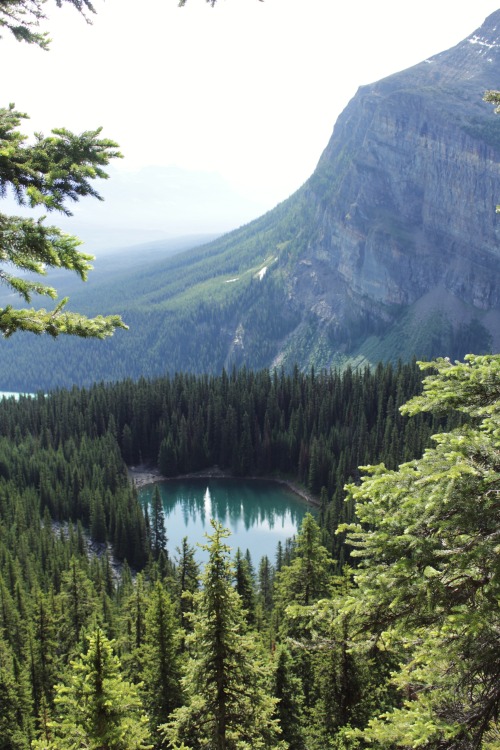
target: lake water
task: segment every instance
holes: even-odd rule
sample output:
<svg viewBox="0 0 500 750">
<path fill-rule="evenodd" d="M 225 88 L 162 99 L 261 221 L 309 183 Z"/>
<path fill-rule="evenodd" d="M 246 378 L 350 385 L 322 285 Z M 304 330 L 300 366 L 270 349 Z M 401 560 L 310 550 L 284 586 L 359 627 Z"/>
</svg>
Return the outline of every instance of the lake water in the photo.
<svg viewBox="0 0 500 750">
<path fill-rule="evenodd" d="M 244 552 L 249 549 L 253 563 L 256 568 L 261 557 L 267 555 L 274 563 L 278 541 L 285 543 L 286 539 L 295 535 L 305 514 L 314 511 L 307 503 L 281 484 L 259 480 L 207 479 L 191 479 L 187 480 L 172 480 L 158 484 L 163 503 L 168 541 L 166 546 L 171 557 L 176 557 L 176 549 L 186 535 L 191 546 L 206 543 L 205 533 L 212 533 L 211 518 L 220 521 L 231 533 L 226 542 L 235 552 L 238 547 Z M 139 496 L 142 502 L 150 503 L 154 487 L 150 485 L 141 489 Z M 197 560 L 206 560 L 206 553 L 198 549 Z"/>
</svg>

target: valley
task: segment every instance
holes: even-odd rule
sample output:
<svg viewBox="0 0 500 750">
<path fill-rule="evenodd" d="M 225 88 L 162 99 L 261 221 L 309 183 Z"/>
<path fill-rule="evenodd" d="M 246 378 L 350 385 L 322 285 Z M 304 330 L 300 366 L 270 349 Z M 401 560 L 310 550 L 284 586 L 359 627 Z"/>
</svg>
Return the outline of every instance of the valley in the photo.
<svg viewBox="0 0 500 750">
<path fill-rule="evenodd" d="M 0 413 L 0 750 L 400 750 L 500 750 L 500 648 L 500 504 L 500 120 L 492 108 L 500 103 L 500 9 L 454 47 L 359 89 L 342 113 L 314 172 L 296 192 L 264 215 L 226 234 L 192 234 L 102 250 L 85 285 L 86 261 L 72 237 L 39 221 L 0 214 L 0 329 L 2 334 Z M 0 198 L 10 185 L 23 207 L 67 213 L 67 202 L 98 195 L 90 183 L 119 152 L 99 129 L 76 134 L 59 128 L 29 144 L 18 129 L 26 116 L 12 105 L 0 110 Z M 175 180 L 199 203 L 194 184 L 174 166 L 143 169 L 138 190 L 148 194 L 147 176 L 157 179 L 148 208 L 153 219 L 143 238 L 156 235 L 156 205 L 175 204 Z M 0 2 L 0 27 L 42 49 L 49 41 L 37 31 L 43 3 Z M 189 65 L 190 47 L 170 72 L 160 66 L 161 87 L 153 113 L 138 105 L 148 122 L 144 151 L 164 101 L 175 102 L 173 83 Z M 230 185 L 205 171 L 205 181 L 217 187 L 208 213 L 244 206 Z M 45 280 L 71 299 L 69 311 L 13 309 L 16 296 L 37 307 L 56 293 L 39 282 Z M 215 150 L 211 100 L 200 98 L 193 134 L 210 125 Z M 132 210 L 115 235 L 137 237 Z M 90 1 L 61 0 L 82 15 L 95 13 Z M 177 10 L 191 23 L 194 0 L 184 0 Z M 248 5 L 248 14 L 274 12 L 268 2 Z M 210 20 L 231 5 L 209 0 Z M 187 119 L 171 106 L 169 120 Z M 172 29 L 162 26 L 162 45 Z M 161 25 L 155 17 L 147 37 Z"/>
</svg>

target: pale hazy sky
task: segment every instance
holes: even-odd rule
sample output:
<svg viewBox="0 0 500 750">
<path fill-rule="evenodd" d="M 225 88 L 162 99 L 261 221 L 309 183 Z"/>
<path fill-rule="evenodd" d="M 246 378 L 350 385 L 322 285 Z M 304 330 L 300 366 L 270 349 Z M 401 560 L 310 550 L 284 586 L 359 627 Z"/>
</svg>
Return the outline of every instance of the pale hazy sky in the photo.
<svg viewBox="0 0 500 750">
<path fill-rule="evenodd" d="M 103 125 L 103 134 L 118 141 L 125 158 L 115 165 L 125 179 L 144 167 L 172 166 L 220 175 L 241 197 L 263 208 L 270 208 L 296 190 L 309 177 L 329 139 L 336 119 L 358 88 L 453 46 L 482 24 L 487 15 L 500 8 L 500 0 L 421 0 L 417 3 L 386 0 L 220 0 L 213 9 L 203 0 L 189 0 L 185 8 L 178 8 L 175 0 L 94 0 L 98 12 L 90 26 L 71 8 L 51 9 L 48 27 L 53 41 L 49 52 L 15 42 L 5 31 L 0 42 L 1 106 L 11 102 L 31 116 L 25 132 L 64 126 L 77 131 Z"/>
</svg>

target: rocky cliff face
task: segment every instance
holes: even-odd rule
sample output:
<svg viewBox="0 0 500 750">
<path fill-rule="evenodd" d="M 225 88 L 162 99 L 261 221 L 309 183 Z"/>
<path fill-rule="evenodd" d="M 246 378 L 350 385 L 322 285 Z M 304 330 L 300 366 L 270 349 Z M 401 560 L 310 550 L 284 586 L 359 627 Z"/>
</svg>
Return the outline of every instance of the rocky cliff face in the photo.
<svg viewBox="0 0 500 750">
<path fill-rule="evenodd" d="M 307 306 L 316 319 L 318 336 L 326 333 L 331 357 L 337 351 L 364 353 L 364 335 L 376 334 L 382 356 L 385 339 L 404 316 L 406 336 L 422 338 L 422 326 L 431 326 L 430 336 L 445 342 L 475 321 L 481 325 L 485 345 L 500 346 L 500 217 L 494 211 L 500 200 L 500 120 L 481 98 L 485 90 L 500 87 L 500 11 L 496 12 L 471 36 L 452 49 L 431 58 L 410 69 L 360 89 L 340 117 L 314 174 L 302 190 L 314 217 L 305 252 L 297 259 L 289 279 L 290 300 L 299 306 Z M 437 353 L 431 341 L 422 343 L 418 356 Z M 436 336 L 435 315 L 440 316 L 447 333 Z M 403 356 L 410 353 L 411 343 L 405 340 L 401 347 Z M 372 335 L 367 346 L 377 348 Z M 289 341 L 289 356 L 293 356 L 293 344 Z"/>
<path fill-rule="evenodd" d="M 117 334 L 104 348 L 92 342 L 58 342 L 49 350 L 44 342 L 28 342 L 19 339 L 3 342 L 4 356 L 0 362 L 0 380 L 7 390 L 46 390 L 54 386 L 180 371 L 212 372 L 244 364 L 252 368 L 297 364 L 303 368 L 439 356 L 459 357 L 468 352 L 500 351 L 500 215 L 494 211 L 500 200 L 500 118 L 482 98 L 485 90 L 500 88 L 500 9 L 462 43 L 412 68 L 360 89 L 341 115 L 314 174 L 297 193 L 263 217 L 209 245 L 163 260 L 161 264 L 116 277 L 96 288 L 91 308 L 92 293 L 72 294 L 72 302 L 84 312 L 120 312 L 131 328 L 126 335 Z M 92 361 L 92 368 L 82 368 L 81 361 Z"/>
</svg>

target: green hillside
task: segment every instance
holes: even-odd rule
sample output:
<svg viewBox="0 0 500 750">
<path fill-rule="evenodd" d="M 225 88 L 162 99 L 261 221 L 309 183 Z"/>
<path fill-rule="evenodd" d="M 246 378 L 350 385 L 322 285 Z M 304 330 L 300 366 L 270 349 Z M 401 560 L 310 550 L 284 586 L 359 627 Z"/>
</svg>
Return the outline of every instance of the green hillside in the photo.
<svg viewBox="0 0 500 750">
<path fill-rule="evenodd" d="M 4 357 L 0 366 L 0 381 L 11 390 L 46 390 L 60 385 L 87 384 L 101 379 L 112 380 L 124 377 L 152 376 L 179 370 L 217 372 L 225 366 L 247 362 L 253 367 L 267 366 L 278 345 L 299 322 L 299 315 L 287 302 L 284 272 L 292 250 L 297 252 L 297 238 L 304 223 L 304 212 L 300 210 L 300 199 L 293 199 L 249 225 L 209 244 L 131 268 L 111 270 L 90 285 L 71 288 L 71 304 L 83 312 L 112 310 L 120 311 L 130 330 L 118 332 L 109 342 L 84 342 L 60 339 L 51 342 L 20 336 L 4 342 Z M 245 350 L 231 345 L 239 326 L 257 335 L 245 339 Z M 62 277 L 57 286 L 61 294 L 67 293 Z M 284 215 L 284 220 L 276 226 L 276 216 Z M 85 362 L 92 364 L 91 371 L 84 367 Z"/>
</svg>

